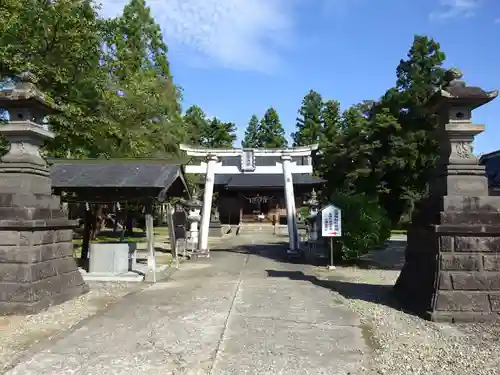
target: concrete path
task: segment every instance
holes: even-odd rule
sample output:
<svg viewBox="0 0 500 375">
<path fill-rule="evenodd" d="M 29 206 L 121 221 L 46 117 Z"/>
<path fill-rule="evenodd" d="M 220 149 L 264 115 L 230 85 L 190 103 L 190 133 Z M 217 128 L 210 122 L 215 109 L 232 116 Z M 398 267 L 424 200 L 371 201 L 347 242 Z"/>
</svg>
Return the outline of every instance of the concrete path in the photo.
<svg viewBox="0 0 500 375">
<path fill-rule="evenodd" d="M 9 371 L 9 375 L 57 374 L 102 375 L 112 374 L 157 375 L 179 374 L 194 375 L 256 374 L 260 375 L 357 374 L 370 352 L 362 334 L 358 317 L 346 308 L 331 291 L 313 283 L 311 278 L 301 276 L 311 270 L 306 266 L 278 261 L 284 250 L 280 245 L 253 244 L 226 251 L 213 251 L 211 259 L 185 262 L 169 281 L 157 284 L 112 306 L 103 314 L 92 319 Z M 253 237 L 240 238 L 240 243 L 256 241 Z"/>
</svg>

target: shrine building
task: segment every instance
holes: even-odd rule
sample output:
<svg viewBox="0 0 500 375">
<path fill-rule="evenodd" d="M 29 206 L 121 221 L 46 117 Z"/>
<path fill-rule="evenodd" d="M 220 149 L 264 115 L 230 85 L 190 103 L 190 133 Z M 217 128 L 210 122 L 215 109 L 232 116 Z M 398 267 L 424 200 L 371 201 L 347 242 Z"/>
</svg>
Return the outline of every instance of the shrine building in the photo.
<svg viewBox="0 0 500 375">
<path fill-rule="evenodd" d="M 285 185 L 283 175 L 275 174 L 220 174 L 215 176 L 214 192 L 218 193 L 218 198 L 214 205 L 217 211 L 221 224 L 238 225 L 257 222 L 262 222 L 272 224 L 274 220 L 281 224 L 286 224 L 287 213 L 286 208 Z M 299 208 L 303 206 L 304 201 L 313 188 L 322 184 L 323 180 L 313 176 L 312 173 L 298 173 L 293 175 L 293 182 L 295 207 Z M 291 160 L 297 166 L 310 166 L 310 157 L 297 157 Z M 259 162 L 263 166 L 272 166 L 280 163 L 279 157 L 269 157 Z M 221 158 L 222 165 L 229 165 L 239 163 L 236 157 Z"/>
</svg>

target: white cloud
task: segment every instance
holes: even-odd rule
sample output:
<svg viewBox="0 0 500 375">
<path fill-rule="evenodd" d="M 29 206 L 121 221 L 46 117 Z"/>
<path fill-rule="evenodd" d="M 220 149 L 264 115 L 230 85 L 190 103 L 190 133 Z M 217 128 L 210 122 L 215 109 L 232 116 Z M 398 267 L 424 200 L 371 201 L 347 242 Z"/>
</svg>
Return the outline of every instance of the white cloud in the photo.
<svg viewBox="0 0 500 375">
<path fill-rule="evenodd" d="M 440 0 L 440 10 L 430 13 L 430 18 L 433 20 L 444 20 L 452 18 L 462 17 L 466 18 L 474 16 L 477 9 L 480 5 L 480 0 Z"/>
<path fill-rule="evenodd" d="M 243 70 L 272 71 L 280 66 L 280 52 L 291 44 L 294 31 L 294 20 L 293 13 L 298 0 L 148 0 L 147 2 L 157 23 L 161 26 L 167 43 L 171 49 L 179 52 L 198 64 L 209 64 Z M 128 0 L 102 0 L 102 13 L 110 18 L 119 14 Z"/>
</svg>

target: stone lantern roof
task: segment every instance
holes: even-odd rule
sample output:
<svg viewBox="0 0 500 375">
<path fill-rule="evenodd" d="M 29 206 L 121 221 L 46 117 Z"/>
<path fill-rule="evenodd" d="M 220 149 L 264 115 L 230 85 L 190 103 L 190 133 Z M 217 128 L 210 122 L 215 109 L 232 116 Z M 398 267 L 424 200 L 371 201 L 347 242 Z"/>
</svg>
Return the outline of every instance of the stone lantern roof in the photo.
<svg viewBox="0 0 500 375">
<path fill-rule="evenodd" d="M 499 92 L 498 90 L 486 91 L 479 87 L 469 86 L 462 80 L 463 74 L 459 69 L 451 68 L 445 74 L 445 83 L 442 88 L 436 91 L 427 104 L 428 109 L 433 112 L 437 112 L 441 107 L 466 107 L 472 110 L 490 102 L 498 96 Z"/>
<path fill-rule="evenodd" d="M 31 108 L 43 111 L 47 114 L 61 112 L 60 108 L 54 102 L 38 89 L 35 85 L 37 81 L 36 77 L 31 72 L 23 72 L 18 77 L 18 79 L 14 86 L 5 88 L 0 91 L 0 107 L 7 109 L 14 108 Z"/>
<path fill-rule="evenodd" d="M 199 198 L 199 194 L 197 190 L 195 189 L 194 188 L 190 199 L 188 200 L 183 200 L 181 201 L 184 206 L 190 209 L 194 209 L 201 208 L 203 203 L 202 202 Z"/>
</svg>

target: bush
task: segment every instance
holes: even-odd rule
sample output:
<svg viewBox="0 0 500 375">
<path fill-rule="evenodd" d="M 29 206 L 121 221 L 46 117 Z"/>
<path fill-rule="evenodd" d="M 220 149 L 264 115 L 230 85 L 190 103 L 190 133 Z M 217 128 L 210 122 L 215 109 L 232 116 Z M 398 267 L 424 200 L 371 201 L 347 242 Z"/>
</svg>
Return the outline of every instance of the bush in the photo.
<svg viewBox="0 0 500 375">
<path fill-rule="evenodd" d="M 331 203 L 342 209 L 342 237 L 337 238 L 336 254 L 336 258 L 344 260 L 353 260 L 375 248 L 381 245 L 390 237 L 391 223 L 386 211 L 376 202 L 363 195 L 356 195 L 334 194 L 331 199 Z"/>
</svg>

